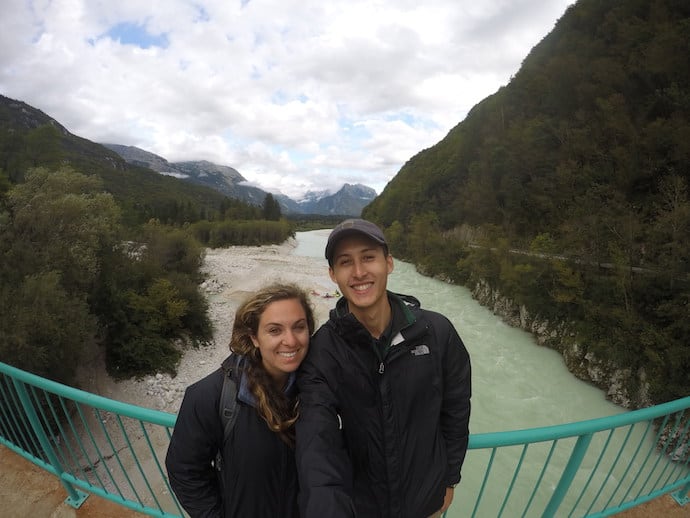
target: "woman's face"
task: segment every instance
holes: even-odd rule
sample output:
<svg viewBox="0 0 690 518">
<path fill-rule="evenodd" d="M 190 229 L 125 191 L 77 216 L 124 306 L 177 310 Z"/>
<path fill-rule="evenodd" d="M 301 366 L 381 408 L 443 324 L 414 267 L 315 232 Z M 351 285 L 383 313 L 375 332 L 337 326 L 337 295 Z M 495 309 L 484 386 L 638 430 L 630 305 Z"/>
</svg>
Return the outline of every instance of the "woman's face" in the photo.
<svg viewBox="0 0 690 518">
<path fill-rule="evenodd" d="M 263 364 L 268 373 L 276 382 L 284 382 L 289 374 L 297 369 L 307 353 L 310 335 L 305 311 L 298 299 L 286 299 L 269 303 L 261 315 L 256 335 L 251 337 L 253 344 L 260 350 Z"/>
</svg>

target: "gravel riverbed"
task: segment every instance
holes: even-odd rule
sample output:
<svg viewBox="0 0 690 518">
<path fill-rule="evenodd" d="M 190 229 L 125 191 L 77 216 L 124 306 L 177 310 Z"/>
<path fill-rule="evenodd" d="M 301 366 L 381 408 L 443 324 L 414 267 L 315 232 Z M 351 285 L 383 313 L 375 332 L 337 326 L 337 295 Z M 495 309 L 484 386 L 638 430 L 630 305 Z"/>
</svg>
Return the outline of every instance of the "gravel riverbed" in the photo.
<svg viewBox="0 0 690 518">
<path fill-rule="evenodd" d="M 328 314 L 336 299 L 327 295 L 335 292 L 336 286 L 329 278 L 325 259 L 292 255 L 296 242 L 291 239 L 282 244 L 253 247 L 234 247 L 207 250 L 202 269 L 207 278 L 199 287 L 209 300 L 209 314 L 214 327 L 214 339 L 208 347 L 186 348 L 175 377 L 162 373 L 141 378 L 116 381 L 109 377 L 105 371 L 102 353 L 85 362 L 79 376 L 80 388 L 116 400 L 173 413 L 177 411 L 186 387 L 216 369 L 227 355 L 232 323 L 236 309 L 243 300 L 264 285 L 275 281 L 296 283 L 310 293 L 318 325 L 326 321 Z"/>
</svg>

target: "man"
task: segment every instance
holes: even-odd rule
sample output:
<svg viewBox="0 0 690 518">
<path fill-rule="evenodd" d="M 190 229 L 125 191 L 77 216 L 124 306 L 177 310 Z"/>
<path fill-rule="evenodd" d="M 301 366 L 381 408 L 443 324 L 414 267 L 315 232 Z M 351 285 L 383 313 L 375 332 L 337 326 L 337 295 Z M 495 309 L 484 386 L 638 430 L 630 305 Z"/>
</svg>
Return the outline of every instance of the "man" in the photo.
<svg viewBox="0 0 690 518">
<path fill-rule="evenodd" d="M 359 219 L 349 219 L 336 226 L 330 234 L 325 251 L 330 276 L 342 295 L 327 321 L 313 336 L 309 352 L 298 373 L 300 396 L 300 417 L 297 424 L 296 451 L 300 488 L 301 516 L 308 518 L 338 517 L 379 518 L 423 518 L 438 516 L 448 508 L 453 498 L 453 489 L 458 482 L 468 443 L 470 406 L 470 360 L 463 343 L 449 320 L 437 313 L 421 309 L 417 299 L 387 291 L 387 279 L 394 266 L 383 232 L 373 223 Z"/>
</svg>

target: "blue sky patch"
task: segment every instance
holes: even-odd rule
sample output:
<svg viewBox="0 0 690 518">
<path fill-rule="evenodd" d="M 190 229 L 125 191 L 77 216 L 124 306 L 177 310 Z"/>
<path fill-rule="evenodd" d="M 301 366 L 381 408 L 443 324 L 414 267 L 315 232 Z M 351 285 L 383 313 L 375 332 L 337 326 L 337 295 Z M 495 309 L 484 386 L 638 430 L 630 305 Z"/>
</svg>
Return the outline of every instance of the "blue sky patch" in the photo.
<svg viewBox="0 0 690 518">
<path fill-rule="evenodd" d="M 110 28 L 102 37 L 108 37 L 125 45 L 134 45 L 144 49 L 155 47 L 167 48 L 169 44 L 168 38 L 166 33 L 155 35 L 149 33 L 144 25 L 127 22 L 122 22 Z"/>
<path fill-rule="evenodd" d="M 207 22 L 210 21 L 210 16 L 208 12 L 203 5 L 195 5 L 194 8 L 195 8 L 197 13 L 197 17 L 194 20 L 195 23 L 203 22 Z"/>
<path fill-rule="evenodd" d="M 344 131 L 347 136 L 347 139 L 351 141 L 364 141 L 370 139 L 372 136 L 365 124 L 358 123 L 348 118 L 341 118 L 339 120 L 339 126 Z"/>
<path fill-rule="evenodd" d="M 293 101 L 297 101 L 301 103 L 306 103 L 309 99 L 306 95 L 301 93 L 296 96 L 291 96 L 282 90 L 278 90 L 272 93 L 271 100 L 272 104 L 281 105 L 285 105 Z"/>
<path fill-rule="evenodd" d="M 431 131 L 440 128 L 431 118 L 422 118 L 406 110 L 404 111 L 397 111 L 384 117 L 384 120 L 389 121 L 394 121 L 398 120 L 403 122 L 409 126 L 415 128 L 423 129 Z"/>
</svg>

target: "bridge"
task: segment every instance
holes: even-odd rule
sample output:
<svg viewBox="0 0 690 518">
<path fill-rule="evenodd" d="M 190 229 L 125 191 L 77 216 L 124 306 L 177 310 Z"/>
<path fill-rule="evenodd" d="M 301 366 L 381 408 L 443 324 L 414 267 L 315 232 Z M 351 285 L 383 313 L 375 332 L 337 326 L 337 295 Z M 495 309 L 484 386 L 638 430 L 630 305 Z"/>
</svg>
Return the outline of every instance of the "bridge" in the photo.
<svg viewBox="0 0 690 518">
<path fill-rule="evenodd" d="M 668 494 L 672 495 L 678 506 L 687 506 L 690 487 L 690 396 L 672 402 L 608 417 L 546 427 L 471 435 L 463 477 L 447 517 L 606 517 L 625 511 Z M 166 517 L 185 516 L 169 485 L 163 463 L 176 415 L 115 401 L 42 378 L 0 362 L 0 444 L 59 479 L 67 494 L 66 505 L 79 509 L 92 493 L 124 508 L 151 516 Z"/>
</svg>

